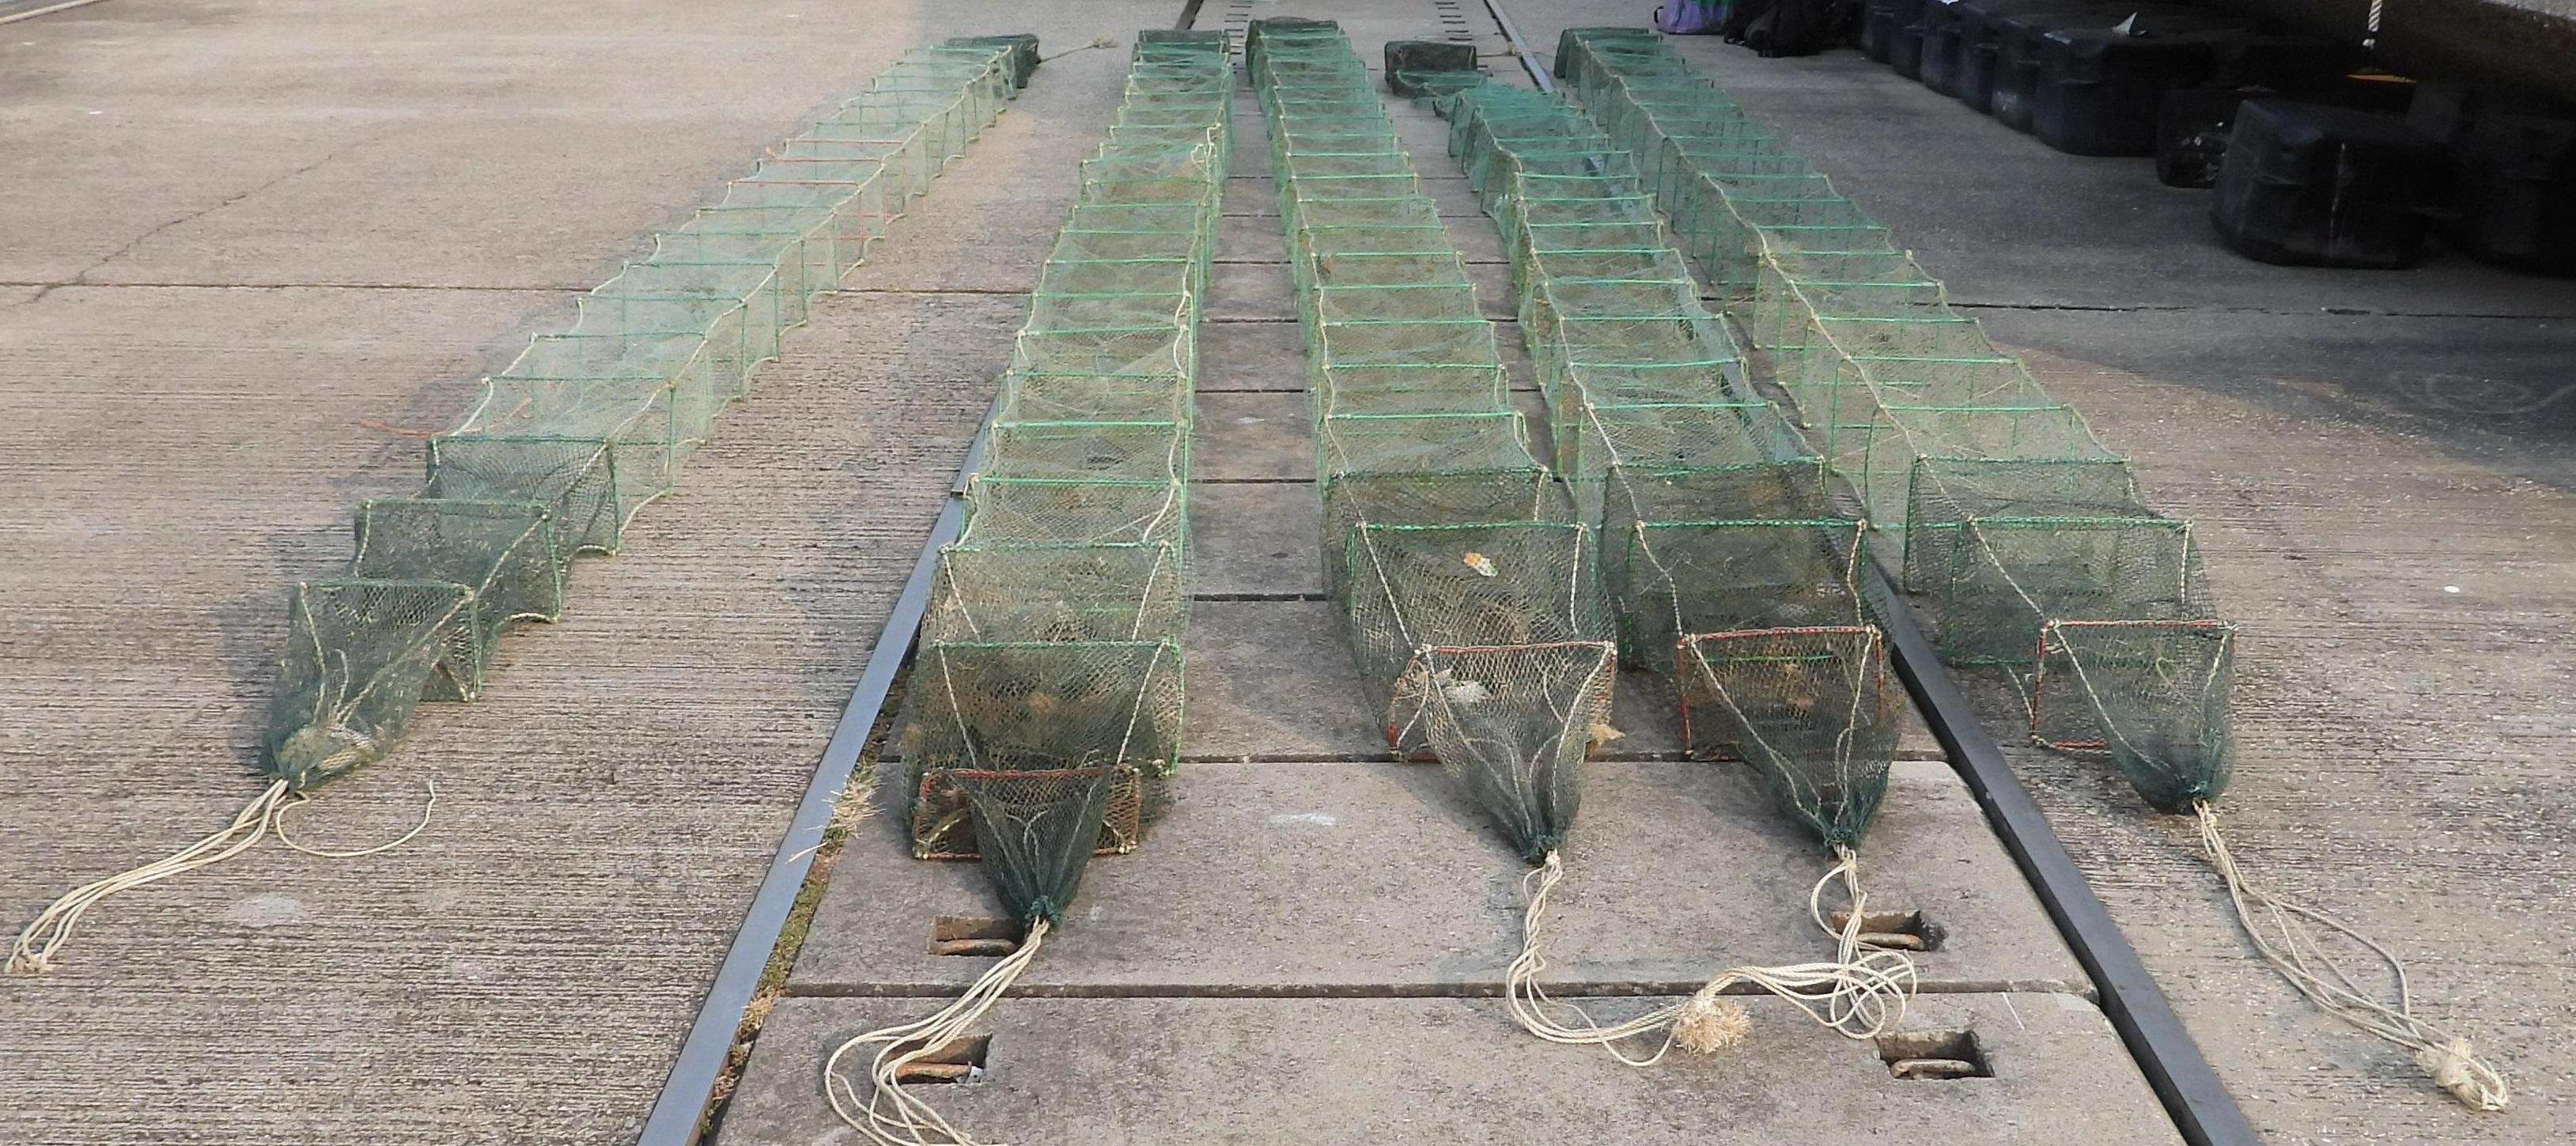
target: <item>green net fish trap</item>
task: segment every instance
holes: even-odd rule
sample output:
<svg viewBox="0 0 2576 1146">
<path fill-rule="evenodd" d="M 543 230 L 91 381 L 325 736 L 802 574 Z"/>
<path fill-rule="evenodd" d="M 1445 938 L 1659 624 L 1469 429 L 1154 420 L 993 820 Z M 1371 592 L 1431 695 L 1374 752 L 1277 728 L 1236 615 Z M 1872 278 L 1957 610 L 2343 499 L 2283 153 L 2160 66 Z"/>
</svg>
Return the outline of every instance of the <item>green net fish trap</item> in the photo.
<svg viewBox="0 0 2576 1146">
<path fill-rule="evenodd" d="M 2054 399 L 1872 219 L 1669 46 L 1643 29 L 1575 28 L 1563 34 L 1557 63 L 1576 99 L 1618 144 L 1640 156 L 1653 197 L 1698 267 L 1772 363 L 1804 432 L 1901 561 L 1906 588 L 1928 620 L 1943 661 L 2003 677 L 2021 693 L 2038 744 L 2104 755 L 2155 811 L 2192 815 L 2249 940 L 2293 988 L 2339 1019 L 2410 1050 L 2439 1086 L 2473 1109 L 2500 1109 L 2509 1101 L 2505 1079 L 2464 1040 L 2415 1015 L 2402 961 L 2335 918 L 2252 885 L 2229 852 L 2214 805 L 2230 779 L 2235 749 L 2228 706 L 2237 633 L 2210 601 L 2191 524 L 2154 511 L 2140 496 L 2128 462 L 2097 440 L 2076 409 Z M 2394 993 L 2364 987 L 2319 944 L 2329 932 L 2359 943 L 2383 963 Z"/>
<path fill-rule="evenodd" d="M 470 702 L 482 693 L 497 643 L 520 623 L 560 619 L 575 556 L 616 553 L 637 510 L 672 489 L 689 454 L 713 436 L 717 414 L 742 395 L 817 297 L 830 291 L 1016 94 L 1036 59 L 1034 37 L 988 37 L 914 49 L 675 228 L 654 238 L 652 254 L 577 299 L 578 317 L 568 330 L 537 335 L 512 364 L 484 380 L 482 396 L 451 428 L 426 438 L 427 483 L 413 498 L 366 500 L 355 521 L 355 553 L 345 574 L 290 587 L 288 625 L 257 766 L 266 786 L 228 825 L 167 857 L 76 889 L 52 903 L 16 940 L 7 965 L 19 972 L 43 972 L 87 912 L 107 897 L 241 854 L 271 834 L 298 850 L 341 857 L 372 852 L 317 852 L 285 837 L 284 813 L 330 781 L 387 757 L 402 741 L 422 701 Z"/>
<path fill-rule="evenodd" d="M 1140 34 L 1107 139 L 1080 169 L 1080 195 L 1044 264 L 1000 388 L 986 453 L 966 490 L 963 532 L 940 552 L 911 680 L 922 702 L 906 743 L 910 835 L 917 858 L 978 860 L 1025 938 L 946 1007 L 923 1019 L 848 1038 L 826 1060 L 823 1087 L 838 1116 L 873 1143 L 972 1142 L 902 1082 L 906 1069 L 962 1037 L 992 1009 L 1064 918 L 1092 857 L 1133 851 L 1167 805 L 1182 736 L 1189 438 L 1198 365 L 1196 337 L 1229 159 L 1234 68 L 1222 33 Z M 862 1053 L 870 1060 L 864 1088 L 841 1065 Z"/>
</svg>

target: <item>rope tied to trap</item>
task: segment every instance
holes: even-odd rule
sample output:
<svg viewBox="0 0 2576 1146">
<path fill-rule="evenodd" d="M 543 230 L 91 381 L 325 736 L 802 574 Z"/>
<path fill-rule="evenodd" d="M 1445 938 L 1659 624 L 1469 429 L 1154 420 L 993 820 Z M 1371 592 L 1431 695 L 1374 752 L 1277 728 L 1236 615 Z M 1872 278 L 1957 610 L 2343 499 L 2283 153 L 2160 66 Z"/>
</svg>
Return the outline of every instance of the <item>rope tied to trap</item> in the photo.
<svg viewBox="0 0 2576 1146">
<path fill-rule="evenodd" d="M 52 969 L 54 958 L 88 912 L 115 895 L 229 860 L 246 852 L 271 835 L 291 850 L 326 859 L 351 859 L 383 853 L 408 843 L 429 826 L 437 795 L 433 780 L 418 823 L 398 838 L 383 844 L 347 850 L 317 848 L 296 841 L 285 833 L 285 812 L 310 801 L 310 797 L 291 789 L 288 780 L 276 780 L 244 806 L 227 826 L 161 858 L 72 889 L 51 903 L 16 937 L 5 965 L 12 974 L 41 975 Z"/>
<path fill-rule="evenodd" d="M 1837 847 L 1837 863 L 1811 887 L 1810 911 L 1818 927 L 1838 939 L 1837 957 L 1833 961 L 1770 966 L 1738 966 L 1721 971 L 1687 999 L 1621 1022 L 1602 1025 L 1576 1004 L 1552 997 L 1538 981 L 1549 965 L 1541 949 L 1549 897 L 1564 876 L 1560 853 L 1552 851 L 1521 880 L 1525 901 L 1523 950 L 1506 971 L 1505 994 L 1512 1017 L 1531 1034 L 1557 1044 L 1600 1046 L 1625 1065 L 1643 1068 L 1660 1063 L 1674 1047 L 1705 1055 L 1743 1044 L 1751 1033 L 1750 1013 L 1727 996 L 1733 987 L 1750 987 L 1788 1000 L 1817 1023 L 1854 1040 L 1870 1039 L 1900 1029 L 1919 981 L 1916 966 L 1904 952 L 1888 949 L 1861 950 L 1866 897 L 1859 885 L 1855 852 Z M 1839 930 L 1828 923 L 1822 900 L 1827 886 L 1840 879 L 1851 899 Z M 1664 1036 L 1651 1053 L 1639 1053 L 1625 1044 L 1661 1032 Z M 1571 1013 L 1571 1022 L 1557 1017 L 1558 1011 Z"/>
<path fill-rule="evenodd" d="M 2256 885 L 2247 877 L 2225 839 L 2216 809 L 2206 800 L 2196 802 L 2193 810 L 2201 841 L 2226 886 L 2234 914 L 2256 950 L 2288 984 L 2327 1013 L 2365 1032 L 2408 1050 L 2436 1084 L 2469 1109 L 2487 1112 L 2506 1110 L 2512 1097 L 2506 1080 L 2494 1066 L 2478 1055 L 2470 1039 L 2452 1034 L 2414 1015 L 2408 967 L 2394 952 L 2336 916 L 2284 898 Z M 2301 922 L 2359 943 L 2381 961 L 2395 985 L 2394 1005 L 2374 997 L 2319 941 L 2320 936 Z"/>
<path fill-rule="evenodd" d="M 937 1053 L 973 1030 L 991 1011 L 1029 966 L 1051 926 L 1043 917 L 1032 924 L 1023 943 L 970 984 L 956 1000 L 929 1017 L 857 1035 L 839 1045 L 827 1059 L 824 1072 L 827 1096 L 838 1116 L 876 1146 L 996 1146 L 967 1135 L 921 1097 L 905 1089 L 902 1079 L 905 1069 Z M 843 1060 L 871 1045 L 876 1048 L 868 1070 L 869 1092 L 863 1097 L 841 1068 Z"/>
</svg>

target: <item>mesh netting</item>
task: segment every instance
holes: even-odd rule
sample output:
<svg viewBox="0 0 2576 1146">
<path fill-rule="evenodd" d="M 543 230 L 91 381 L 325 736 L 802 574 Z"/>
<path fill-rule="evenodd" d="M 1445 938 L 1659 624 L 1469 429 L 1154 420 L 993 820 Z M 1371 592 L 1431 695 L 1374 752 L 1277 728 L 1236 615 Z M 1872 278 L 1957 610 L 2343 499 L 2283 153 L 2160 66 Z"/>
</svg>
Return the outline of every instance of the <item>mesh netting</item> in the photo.
<svg viewBox="0 0 2576 1146">
<path fill-rule="evenodd" d="M 1793 428 L 1747 384 L 1732 333 L 1706 309 L 1634 160 L 1563 101 L 1496 83 L 1446 83 L 1423 81 L 1452 125 L 1451 145 L 1507 240 L 1522 321 L 1580 521 L 1598 525 L 1623 659 L 1664 681 L 1678 701 L 1692 756 L 1748 760 L 1782 808 L 1833 847 L 1859 841 L 1883 796 L 1901 705 L 1891 688 L 1882 640 L 1856 589 L 1860 526 L 1830 506 L 1820 463 L 1806 454 Z"/>
<path fill-rule="evenodd" d="M 2001 350 L 1876 223 L 1656 36 L 1636 29 L 1570 29 L 1558 55 L 1570 87 L 1611 139 L 1645 157 L 1643 181 L 1701 269 L 1772 363 L 1808 437 L 1866 507 L 1871 523 L 1902 543 L 1907 586 L 1929 609 L 1945 661 L 2005 668 L 2031 701 L 2036 735 L 2057 746 L 2105 746 L 2141 793 L 2161 808 L 2215 795 L 2227 778 L 2225 696 L 2233 638 L 2208 601 L 2188 523 L 2160 515 L 2140 501 L 2126 461 L 2099 443 L 2076 410 L 2052 399 L 2017 358 Z"/>
<path fill-rule="evenodd" d="M 296 586 L 262 769 L 297 791 L 381 757 L 395 745 L 419 700 L 473 700 L 499 639 L 515 622 L 559 618 L 572 556 L 615 551 L 635 510 L 670 488 L 690 450 L 712 436 L 716 413 L 746 391 L 756 366 L 777 355 L 783 331 L 803 321 L 810 300 L 836 286 L 936 174 L 997 114 L 1035 59 L 1030 37 L 1002 37 L 914 50 L 679 226 L 655 239 L 652 254 L 581 297 L 572 328 L 535 337 L 513 364 L 486 379 L 483 396 L 451 430 L 427 440 L 428 483 L 418 498 L 367 501 L 358 515 L 356 555 L 345 577 Z"/>
<path fill-rule="evenodd" d="M 1231 65 L 1221 36 L 1140 36 L 1109 137 L 1081 168 L 1081 193 L 1044 266 L 1004 377 L 986 452 L 968 491 L 961 539 L 942 550 L 912 680 L 920 702 L 906 744 L 914 853 L 922 858 L 982 859 L 1012 914 L 1026 921 L 1058 921 L 1093 853 L 1132 851 L 1163 806 L 1180 750 L 1188 447 L 1198 319 L 1229 151 Z"/>
<path fill-rule="evenodd" d="M 1591 524 L 1575 521 L 1561 484 L 1530 452 L 1526 421 L 1512 406 L 1492 323 L 1482 316 L 1465 266 L 1415 173 L 1361 58 L 1331 22 L 1258 20 L 1247 39 L 1247 62 L 1267 121 L 1295 292 L 1309 357 L 1325 527 L 1325 586 L 1345 617 L 1354 656 L 1394 751 L 1408 758 L 1437 758 L 1532 863 L 1558 848 L 1579 804 L 1579 766 L 1593 737 L 1606 727 L 1614 661 Z"/>
<path fill-rule="evenodd" d="M 388 755 L 402 738 L 422 700 L 475 700 L 500 638 L 518 621 L 558 619 L 573 556 L 617 551 L 632 513 L 671 487 L 688 452 L 711 436 L 716 413 L 746 392 L 751 376 L 818 295 L 834 289 L 899 213 L 999 112 L 1037 62 L 1035 37 L 1003 35 L 914 50 L 804 133 L 788 141 L 680 228 L 656 237 L 653 254 L 582 297 L 573 328 L 537 336 L 449 432 L 428 436 L 426 486 L 416 498 L 368 500 L 357 515 L 355 556 L 344 577 L 295 583 L 258 767 L 268 783 L 226 827 L 166 856 L 78 887 L 53 901 L 17 938 L 6 961 L 10 971 L 43 973 L 86 913 L 108 897 L 238 856 L 273 832 L 285 841 L 284 813 L 314 787 Z M 350 859 L 397 846 L 427 826 L 427 815 L 409 834 L 373 849 L 314 853 Z"/>
</svg>

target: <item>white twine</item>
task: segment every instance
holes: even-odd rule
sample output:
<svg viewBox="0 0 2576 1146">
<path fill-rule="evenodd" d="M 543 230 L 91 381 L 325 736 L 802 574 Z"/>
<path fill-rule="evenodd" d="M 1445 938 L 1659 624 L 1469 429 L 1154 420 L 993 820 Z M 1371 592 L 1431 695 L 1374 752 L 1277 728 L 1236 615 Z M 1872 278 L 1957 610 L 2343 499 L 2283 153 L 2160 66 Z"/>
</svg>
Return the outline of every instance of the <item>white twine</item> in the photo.
<svg viewBox="0 0 2576 1146">
<path fill-rule="evenodd" d="M 924 1100 L 902 1089 L 901 1070 L 967 1034 L 999 1001 L 1031 962 L 1050 926 L 1044 919 L 1033 924 L 1024 943 L 970 984 L 959 998 L 927 1018 L 855 1036 L 840 1045 L 826 1061 L 824 1076 L 826 1093 L 837 1115 L 870 1142 L 883 1146 L 987 1146 L 956 1127 Z M 869 1044 L 877 1047 L 869 1073 L 872 1092 L 863 1101 L 856 1086 L 841 1073 L 840 1064 L 852 1052 Z"/>
<path fill-rule="evenodd" d="M 2227 845 L 2214 808 L 2204 800 L 2194 804 L 2201 838 L 2224 881 L 2237 918 L 2258 953 L 2295 989 L 2329 1014 L 2365 1032 L 2409 1050 L 2434 1082 L 2465 1106 L 2478 1111 L 2503 1111 L 2510 1103 L 2507 1080 L 2492 1066 L 2478 1056 L 2468 1038 L 2455 1036 L 2414 1016 L 2407 967 L 2392 951 L 2335 916 L 2278 897 L 2249 883 Z M 2379 958 L 2395 980 L 2395 1006 L 2373 998 L 2323 947 L 2316 932 L 2296 925 L 2300 919 L 2355 941 Z"/>
<path fill-rule="evenodd" d="M 324 858 L 343 859 L 379 854 L 410 841 L 428 826 L 436 796 L 434 782 L 420 822 L 395 841 L 369 848 L 341 851 L 312 848 L 289 839 L 284 832 L 283 813 L 311 798 L 290 792 L 287 780 L 276 780 L 240 810 L 229 825 L 163 858 L 115 874 L 74 889 L 53 902 L 21 932 L 13 944 L 5 968 L 14 973 L 37 975 L 51 970 L 53 958 L 88 911 L 114 895 L 233 858 L 251 849 L 271 833 L 293 850 Z"/>
<path fill-rule="evenodd" d="M 1818 1023 L 1851 1039 L 1870 1039 L 1900 1028 L 1917 985 L 1917 972 L 1910 957 L 1896 950 L 1860 951 L 1865 897 L 1858 887 L 1856 856 L 1847 848 L 1837 848 L 1838 862 L 1810 891 L 1811 916 L 1820 928 L 1838 938 L 1837 961 L 1765 967 L 1737 967 L 1723 971 L 1688 999 L 1620 1023 L 1602 1026 L 1577 1005 L 1550 997 L 1538 981 L 1548 964 L 1539 948 L 1548 896 L 1564 875 L 1560 854 L 1553 852 L 1523 879 L 1525 945 L 1505 975 L 1507 1005 L 1516 1021 L 1535 1036 L 1561 1045 L 1599 1045 L 1624 1064 L 1643 1068 L 1660 1062 L 1676 1044 L 1693 1053 L 1710 1053 L 1741 1043 L 1749 1032 L 1749 1017 L 1740 1005 L 1721 997 L 1728 987 L 1745 983 L 1789 1001 Z M 1844 927 L 1838 930 L 1827 924 L 1821 900 L 1826 886 L 1840 877 L 1852 898 Z M 1651 1054 L 1637 1055 L 1621 1044 L 1661 1030 L 1665 1036 Z M 1553 1008 L 1573 1013 L 1572 1023 L 1556 1019 Z"/>
</svg>

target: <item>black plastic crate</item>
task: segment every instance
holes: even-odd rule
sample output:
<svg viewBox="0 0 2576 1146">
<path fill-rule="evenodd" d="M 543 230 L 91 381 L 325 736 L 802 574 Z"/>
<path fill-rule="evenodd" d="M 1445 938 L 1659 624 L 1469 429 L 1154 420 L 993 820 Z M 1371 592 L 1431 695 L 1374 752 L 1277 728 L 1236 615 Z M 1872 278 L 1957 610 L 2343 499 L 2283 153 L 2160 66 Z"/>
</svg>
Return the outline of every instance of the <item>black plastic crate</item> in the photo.
<svg viewBox="0 0 2576 1146">
<path fill-rule="evenodd" d="M 2040 41 L 2038 76 L 2031 103 L 2031 131 L 2057 151 L 2090 156 L 2139 156 L 2155 154 L 2160 112 L 2166 92 L 2201 85 L 2213 72 L 2215 56 L 2210 39 L 2197 35 L 2134 34 L 2110 29 L 2064 28 L 2047 31 Z"/>
<path fill-rule="evenodd" d="M 1900 27 L 1918 18 L 1922 0 L 1863 0 L 1859 37 L 1859 48 L 1867 58 L 1880 63 L 1890 63 L 1892 50 Z"/>
<path fill-rule="evenodd" d="M 2031 130 L 2037 89 L 2040 82 L 2042 50 L 2047 34 L 2064 29 L 2103 29 L 2120 21 L 2097 8 L 2079 9 L 2041 9 L 2006 15 L 1995 21 L 1997 46 L 1996 63 L 1989 91 L 1988 112 L 2000 122 L 2024 132 Z"/>
<path fill-rule="evenodd" d="M 2185 37 L 2206 34 L 2248 34 L 2244 23 L 2237 17 L 2171 4 L 2126 4 L 2075 11 L 2046 9 L 2006 17 L 2000 23 L 1998 65 L 1989 95 L 1990 114 L 2018 130 L 2032 131 L 2049 34 L 2063 30 L 2091 29 L 2143 38 Z M 2156 109 L 2152 99 L 2142 114 L 2150 124 Z"/>
<path fill-rule="evenodd" d="M 2099 5 L 2083 0 L 1960 0 L 1948 8 L 1957 28 L 1957 73 L 1955 94 L 1964 104 L 1981 113 L 1991 113 L 1990 99 L 2002 59 L 2002 20 L 2013 16 L 2054 14 L 2071 15 L 2101 11 Z"/>
<path fill-rule="evenodd" d="M 2361 110 L 2395 113 L 2406 111 L 2413 85 L 2407 82 L 2331 75 L 2322 81 L 2294 87 L 2295 81 L 2315 79 L 2313 67 L 2265 71 L 2233 69 L 2223 54 L 2211 87 L 2167 92 L 2159 112 L 2155 152 L 2158 180 L 2169 187 L 2204 188 L 2215 186 L 2237 111 L 2246 99 L 2272 97 Z M 2270 75 L 2285 81 L 2279 86 L 2234 85 L 2223 82 L 2230 76 Z"/>
<path fill-rule="evenodd" d="M 1961 9 L 1968 0 L 1926 0 L 1921 21 L 1919 79 L 1924 86 L 1940 94 L 1954 96 L 1959 94 L 1962 52 L 1962 36 Z"/>
<path fill-rule="evenodd" d="M 2247 100 L 2239 108 L 2213 199 L 2212 218 L 2221 239 L 2241 254 L 2270 263 L 2368 268 L 2404 268 L 2417 263 L 2430 222 L 2425 209 L 2438 193 L 2444 162 L 2442 147 L 2393 115 L 2268 98 Z"/>
<path fill-rule="evenodd" d="M 2515 115 L 2488 115 L 2472 121 L 2453 151 L 2458 161 L 2456 214 L 2443 228 L 2445 236 L 2472 255 L 2504 265 L 2551 274 L 2576 274 L 2576 119 Z"/>
<path fill-rule="evenodd" d="M 1887 52 L 1885 60 L 1897 74 L 1909 79 L 1919 78 L 1922 46 L 1923 11 L 1929 0 L 1889 0 L 1887 19 L 1890 25 L 1886 35 Z"/>
</svg>

